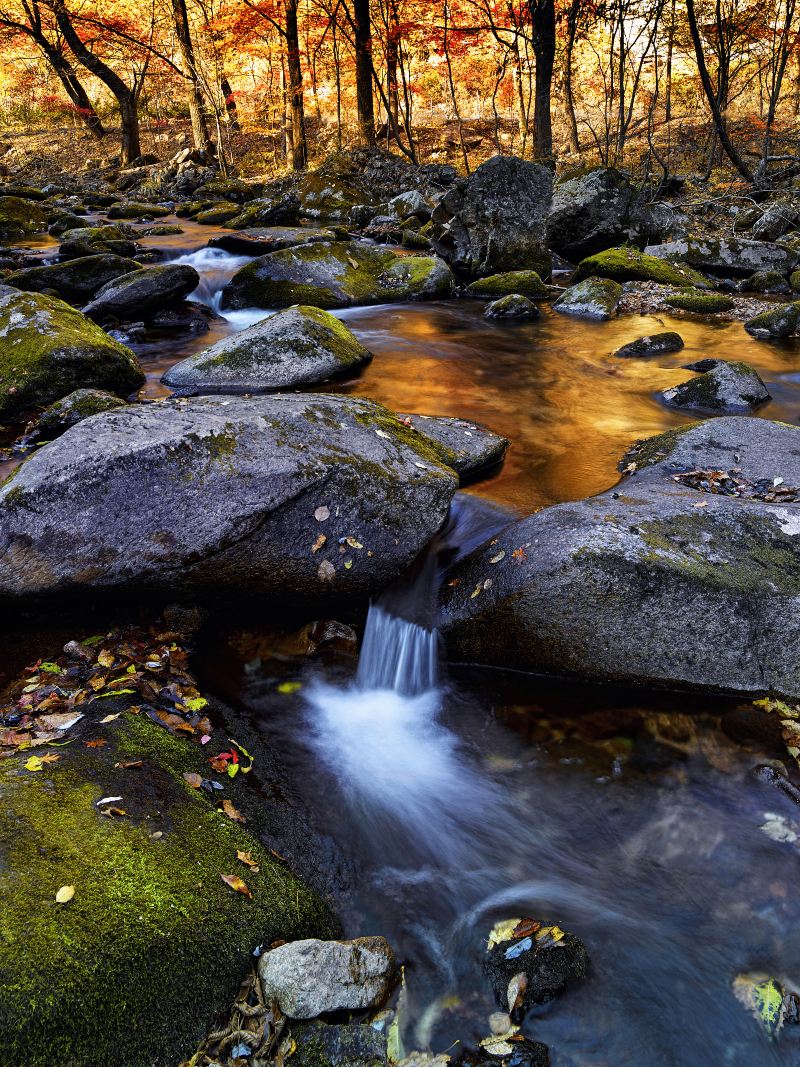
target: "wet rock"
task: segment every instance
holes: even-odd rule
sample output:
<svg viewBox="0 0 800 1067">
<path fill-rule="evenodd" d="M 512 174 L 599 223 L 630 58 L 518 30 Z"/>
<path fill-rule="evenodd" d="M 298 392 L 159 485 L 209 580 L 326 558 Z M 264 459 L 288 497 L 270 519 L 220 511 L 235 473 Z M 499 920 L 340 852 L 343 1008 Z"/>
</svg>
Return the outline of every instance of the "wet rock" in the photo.
<svg viewBox="0 0 800 1067">
<path fill-rule="evenodd" d="M 579 282 L 567 288 L 555 302 L 553 308 L 560 313 L 598 320 L 608 320 L 615 317 L 619 303 L 622 297 L 622 286 L 609 279 L 591 277 Z"/>
<path fill-rule="evenodd" d="M 250 201 L 241 212 L 226 224 L 232 229 L 240 230 L 252 227 L 275 226 L 293 226 L 298 222 L 300 215 L 300 201 L 294 190 L 287 190 Z"/>
<path fill-rule="evenodd" d="M 387 1060 L 386 1037 L 367 1024 L 335 1025 L 316 1023 L 302 1028 L 294 1027 L 292 1031 L 296 1046 L 291 1058 L 300 1067 L 385 1067 Z"/>
<path fill-rule="evenodd" d="M 174 365 L 162 377 L 163 383 L 185 395 L 216 393 L 261 393 L 316 383 L 356 369 L 372 359 L 372 355 L 346 326 L 328 312 L 309 306 L 296 306 L 282 311 Z"/>
<path fill-rule="evenodd" d="M 552 267 L 552 259 L 547 247 L 546 225 L 552 192 L 552 173 L 548 167 L 508 156 L 495 156 L 447 191 L 433 212 L 431 238 L 434 249 L 460 274 L 475 277 L 516 270 L 535 270 L 542 278 L 549 279 Z"/>
<path fill-rule="evenodd" d="M 542 1043 L 529 1040 L 517 1032 L 483 1040 L 479 1049 L 474 1052 L 466 1050 L 458 1062 L 475 1067 L 526 1067 L 550 1067 L 551 1062 L 548 1047 Z"/>
<path fill-rule="evenodd" d="M 263 183 L 252 183 L 241 179 L 216 177 L 206 183 L 198 189 L 198 195 L 220 201 L 232 201 L 239 204 L 243 204 L 258 197 L 263 190 Z"/>
<path fill-rule="evenodd" d="M 464 295 L 471 298 L 494 300 L 504 296 L 519 294 L 531 300 L 547 300 L 550 294 L 548 289 L 536 272 L 531 270 L 521 270 L 498 274 L 479 279 L 465 287 Z"/>
<path fill-rule="evenodd" d="M 791 292 L 791 288 L 785 277 L 777 271 L 757 271 L 749 278 L 742 281 L 739 286 L 739 290 L 743 292 L 755 292 L 774 295 L 784 295 Z"/>
<path fill-rule="evenodd" d="M 145 267 L 107 283 L 97 293 L 94 298 L 84 309 L 84 314 L 97 321 L 117 320 L 122 321 L 134 317 L 146 320 L 163 309 L 180 302 L 196 288 L 200 280 L 197 271 L 189 264 L 170 264 L 161 266 Z"/>
<path fill-rule="evenodd" d="M 670 262 L 651 256 L 631 247 L 609 249 L 580 261 L 573 277 L 574 283 L 590 277 L 610 278 L 618 282 L 633 281 L 652 281 L 659 284 L 706 289 L 711 287 L 709 282 L 701 274 L 684 264 Z"/>
<path fill-rule="evenodd" d="M 352 1011 L 378 1007 L 387 997 L 395 976 L 395 957 L 389 944 L 383 937 L 364 937 L 349 941 L 323 941 L 312 939 L 288 943 L 263 954 L 259 961 L 259 972 L 265 999 L 275 999 L 284 1014 L 297 1019 L 312 1019 L 325 1013 L 346 1010 Z"/>
<path fill-rule="evenodd" d="M 676 309 L 704 315 L 713 314 L 732 310 L 735 306 L 734 301 L 729 297 L 722 294 L 712 293 L 702 293 L 686 291 L 669 294 L 663 301 L 668 306 Z"/>
<path fill-rule="evenodd" d="M 64 262 L 25 268 L 13 272 L 5 278 L 5 283 L 21 290 L 41 292 L 45 290 L 55 291 L 63 300 L 82 304 L 89 300 L 102 286 L 115 279 L 140 269 L 140 264 L 132 259 L 110 254 L 99 254 L 68 260 Z"/>
<path fill-rule="evenodd" d="M 655 334 L 643 336 L 622 346 L 613 353 L 616 358 L 642 358 L 657 355 L 677 352 L 683 349 L 684 345 L 683 339 L 676 331 L 666 331 Z"/>
<path fill-rule="evenodd" d="M 788 779 L 784 771 L 774 766 L 767 764 L 760 764 L 753 769 L 753 776 L 757 781 L 777 789 L 795 804 L 800 805 L 800 788 Z M 736 724 L 733 732 L 729 732 L 725 716 L 722 721 L 723 729 L 737 741 Z M 761 716 L 770 720 L 775 722 L 775 716 Z M 782 732 L 779 739 L 782 740 Z"/>
<path fill-rule="evenodd" d="M 18 241 L 30 234 L 46 229 L 47 219 L 45 212 L 40 206 L 30 201 L 14 196 L 0 196 L 0 241 Z"/>
<path fill-rule="evenodd" d="M 119 228 L 112 226 L 101 227 L 83 227 L 65 232 L 59 248 L 59 254 L 62 259 L 85 257 L 104 253 L 108 253 L 123 257 L 133 257 L 137 250 L 135 242 L 124 234 Z"/>
<path fill-rule="evenodd" d="M 334 230 L 306 227 L 274 226 L 272 227 L 253 227 L 228 234 L 219 235 L 209 240 L 209 247 L 215 247 L 234 254 L 259 256 L 294 246 L 322 241 L 332 241 L 336 239 Z"/>
<path fill-rule="evenodd" d="M 0 594 L 14 598 L 84 587 L 150 589 L 272 597 L 275 604 L 318 605 L 337 598 L 371 596 L 390 582 L 408 566 L 441 525 L 458 482 L 454 471 L 441 463 L 439 450 L 381 406 L 361 399 L 329 393 L 251 397 L 218 396 L 130 406 L 85 420 L 29 457 L 0 490 Z"/>
<path fill-rule="evenodd" d="M 518 294 L 509 294 L 490 303 L 484 311 L 484 317 L 489 319 L 508 320 L 534 320 L 540 317 L 539 309 L 525 296 Z"/>
<path fill-rule="evenodd" d="M 798 225 L 800 221 L 800 211 L 793 205 L 787 202 L 771 204 L 752 225 L 751 232 L 754 239 L 761 241 L 776 241 Z"/>
<path fill-rule="evenodd" d="M 97 387 L 125 396 L 143 384 L 144 376 L 132 352 L 111 338 L 86 317 L 60 300 L 37 293 L 23 293 L 6 285 L 0 288 L 0 419 L 12 417 L 30 407 L 49 404 L 82 387 Z"/>
<path fill-rule="evenodd" d="M 71 229 L 77 229 L 84 226 L 84 220 L 78 215 L 69 213 L 65 213 L 57 216 L 48 228 L 48 233 L 52 236 L 60 236 Z"/>
<path fill-rule="evenodd" d="M 147 338 L 147 331 L 145 322 L 138 322 L 136 323 L 127 323 L 116 328 L 105 330 L 108 336 L 121 343 L 127 346 L 145 343 Z"/>
<path fill-rule="evenodd" d="M 238 271 L 223 290 L 222 305 L 228 308 L 263 307 L 268 308 L 289 306 L 296 303 L 308 304 L 325 309 L 404 300 L 435 299 L 451 295 L 455 279 L 446 264 L 436 257 L 398 257 L 391 251 L 360 242 L 322 241 L 274 252 L 258 258 Z"/>
<path fill-rule="evenodd" d="M 94 389 L 78 389 L 50 406 L 38 417 L 36 427 L 41 437 L 54 438 L 81 421 L 93 415 L 125 406 L 125 401 L 106 391 Z"/>
<path fill-rule="evenodd" d="M 215 204 L 196 213 L 193 217 L 195 221 L 203 225 L 218 225 L 223 224 L 237 217 L 241 212 L 241 206 L 237 204 L 233 204 L 229 202 L 224 202 Z"/>
<path fill-rule="evenodd" d="M 712 369 L 672 388 L 663 391 L 660 395 L 665 405 L 683 410 L 733 415 L 749 413 L 772 398 L 757 372 L 748 364 L 741 362 L 718 361 Z"/>
<path fill-rule="evenodd" d="M 745 329 L 754 336 L 763 339 L 780 339 L 788 337 L 795 333 L 800 323 L 800 301 L 786 304 L 779 304 L 749 319 L 744 325 Z"/>
<path fill-rule="evenodd" d="M 171 214 L 171 208 L 149 203 L 142 203 L 131 201 L 126 201 L 114 204 L 108 209 L 107 218 L 114 220 L 156 218 L 165 217 Z"/>
<path fill-rule="evenodd" d="M 669 231 L 669 214 L 654 211 L 643 194 L 622 174 L 613 168 L 599 168 L 582 175 L 557 183 L 553 192 L 552 204 L 547 222 L 548 246 L 572 263 L 622 243 L 641 244 L 664 237 Z"/>
<path fill-rule="evenodd" d="M 719 274 L 725 277 L 735 276 L 746 277 L 763 270 L 774 270 L 786 276 L 800 264 L 800 253 L 787 245 L 735 238 L 711 239 L 686 238 L 646 247 L 644 253 L 673 262 L 684 262 L 699 271 L 706 273 Z"/>
<path fill-rule="evenodd" d="M 424 222 L 431 218 L 432 205 L 419 189 L 412 189 L 401 193 L 391 199 L 387 206 L 390 215 L 397 219 L 402 220 L 414 216 Z"/>
<path fill-rule="evenodd" d="M 606 680 L 714 688 L 745 693 L 769 691 L 800 696 L 800 623 L 788 607 L 800 593 L 800 504 L 779 503 L 772 489 L 777 478 L 787 486 L 800 486 L 800 429 L 758 418 L 723 417 L 670 432 L 642 443 L 621 462 L 634 472 L 616 489 L 583 501 L 547 508 L 507 528 L 499 538 L 451 570 L 443 584 L 440 625 L 451 655 L 465 661 Z M 684 485 L 675 475 L 694 470 L 731 471 L 751 484 L 764 484 L 775 502 L 753 497 L 732 497 Z M 500 564 L 489 563 L 502 551 L 506 554 Z"/>
<path fill-rule="evenodd" d="M 152 329 L 195 334 L 207 332 L 210 328 L 210 323 L 220 318 L 209 306 L 187 300 L 173 306 L 157 311 L 149 320 L 149 324 Z"/>
<path fill-rule="evenodd" d="M 554 924 L 529 920 L 510 920 L 494 928 L 492 941 L 499 926 L 508 927 L 500 935 L 503 939 L 491 945 L 484 958 L 483 965 L 491 983 L 498 1006 L 508 1011 L 513 1019 L 519 1020 L 531 1006 L 551 1001 L 573 982 L 585 977 L 589 962 L 588 954 L 582 940 Z"/>
<path fill-rule="evenodd" d="M 443 449 L 442 460 L 460 475 L 462 483 L 502 461 L 509 446 L 509 441 L 481 425 L 457 418 L 400 414 L 396 417 Z"/>
</svg>

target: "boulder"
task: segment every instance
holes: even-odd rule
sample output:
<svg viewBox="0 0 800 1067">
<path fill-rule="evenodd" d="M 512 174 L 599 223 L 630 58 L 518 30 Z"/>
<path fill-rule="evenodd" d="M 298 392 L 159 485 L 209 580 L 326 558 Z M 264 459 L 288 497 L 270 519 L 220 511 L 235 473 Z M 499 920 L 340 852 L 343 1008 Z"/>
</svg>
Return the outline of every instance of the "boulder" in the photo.
<svg viewBox="0 0 800 1067">
<path fill-rule="evenodd" d="M 329 1025 L 318 1022 L 300 1028 L 296 1026 L 292 1028 L 293 1041 L 295 1046 L 292 1056 L 296 1067 L 387 1067 L 387 1037 L 369 1024 L 341 1024 Z"/>
<path fill-rule="evenodd" d="M 259 975 L 266 1000 L 275 999 L 284 1014 L 297 1019 L 312 1019 L 326 1012 L 362 1010 L 379 1007 L 387 997 L 395 976 L 395 958 L 389 943 L 382 937 L 364 937 L 349 941 L 325 941 L 310 939 L 288 943 L 263 954 L 259 961 Z"/>
<path fill-rule="evenodd" d="M 752 225 L 751 232 L 754 239 L 761 241 L 775 241 L 797 226 L 800 221 L 800 212 L 796 206 L 786 202 L 771 204 Z"/>
<path fill-rule="evenodd" d="M 669 262 L 644 253 L 632 247 L 619 247 L 610 249 L 586 258 L 580 262 L 573 276 L 573 281 L 577 282 L 589 277 L 600 277 L 609 278 L 619 282 L 632 281 L 651 281 L 660 284 L 676 286 L 690 286 L 702 289 L 712 288 L 710 284 L 701 274 L 684 264 Z"/>
<path fill-rule="evenodd" d="M 78 389 L 46 408 L 37 418 L 36 428 L 41 437 L 54 438 L 79 422 L 93 415 L 125 406 L 125 401 L 107 391 L 96 389 Z"/>
<path fill-rule="evenodd" d="M 359 368 L 372 359 L 372 355 L 346 326 L 328 312 L 315 307 L 298 305 L 281 311 L 244 330 L 217 343 L 174 365 L 161 377 L 164 384 L 184 395 L 219 393 L 262 393 L 316 383 Z"/>
<path fill-rule="evenodd" d="M 111 205 L 107 212 L 107 218 L 117 220 L 166 217 L 171 214 L 171 208 L 166 207 L 155 204 L 130 201 L 126 201 Z"/>
<path fill-rule="evenodd" d="M 230 201 L 243 204 L 256 198 L 263 190 L 263 185 L 259 183 L 251 183 L 241 179 L 217 177 L 208 181 L 198 189 L 199 196 L 211 198 L 217 201 Z"/>
<path fill-rule="evenodd" d="M 118 320 L 146 320 L 158 312 L 182 301 L 198 286 L 200 278 L 195 268 L 187 264 L 166 264 L 168 265 L 146 267 L 120 277 L 104 285 L 84 309 L 84 314 L 97 321 Z"/>
<path fill-rule="evenodd" d="M 64 232 L 58 253 L 62 259 L 76 258 L 108 253 L 123 257 L 132 257 L 137 251 L 136 243 L 115 226 L 104 226 L 100 227 L 82 227 Z"/>
<path fill-rule="evenodd" d="M 6 277 L 5 283 L 21 290 L 41 292 L 45 290 L 54 290 L 65 301 L 84 304 L 103 286 L 112 280 L 140 269 L 140 264 L 134 260 L 111 254 L 98 254 L 41 266 L 24 268 L 13 272 Z"/>
<path fill-rule="evenodd" d="M 639 358 L 676 352 L 682 350 L 684 346 L 684 342 L 681 336 L 673 331 L 666 331 L 655 334 L 643 336 L 622 346 L 613 353 L 616 358 Z"/>
<path fill-rule="evenodd" d="M 71 229 L 79 229 L 85 225 L 85 221 L 80 216 L 70 213 L 64 213 L 56 216 L 55 220 L 48 226 L 48 233 L 52 236 L 60 236 Z"/>
<path fill-rule="evenodd" d="M 800 301 L 784 304 L 778 304 L 751 318 L 744 324 L 746 330 L 754 336 L 763 339 L 782 339 L 793 335 L 797 330 L 800 319 Z"/>
<path fill-rule="evenodd" d="M 524 320 L 528 321 L 537 319 L 541 316 L 538 307 L 528 298 L 519 294 L 510 294 L 491 302 L 484 311 L 484 317 L 489 319 L 506 320 Z"/>
<path fill-rule="evenodd" d="M 502 462 L 509 445 L 508 439 L 494 433 L 482 425 L 453 417 L 398 414 L 398 418 L 441 448 L 442 461 L 459 474 L 462 484 L 480 473 Z"/>
<path fill-rule="evenodd" d="M 775 271 L 767 270 L 765 271 L 758 271 L 748 278 L 743 280 L 738 287 L 741 292 L 755 292 L 773 295 L 786 295 L 792 292 L 791 287 L 785 276 Z"/>
<path fill-rule="evenodd" d="M 501 297 L 515 294 L 519 294 L 531 300 L 547 300 L 550 294 L 548 289 L 536 272 L 532 270 L 521 270 L 498 274 L 479 279 L 471 283 L 464 288 L 464 295 L 471 298 L 496 300 Z"/>
<path fill-rule="evenodd" d="M 733 299 L 723 294 L 713 293 L 702 293 L 687 291 L 668 294 L 664 299 L 664 303 L 669 307 L 698 314 L 707 315 L 734 310 L 735 305 Z"/>
<path fill-rule="evenodd" d="M 645 196 L 625 176 L 615 169 L 602 167 L 558 183 L 553 190 L 552 204 L 547 221 L 548 246 L 572 263 L 622 243 L 642 244 L 665 237 L 664 218 L 648 204 Z"/>
<path fill-rule="evenodd" d="M 251 200 L 240 213 L 226 223 L 230 229 L 240 230 L 252 227 L 271 226 L 293 226 L 297 224 L 300 214 L 300 200 L 294 191 L 277 192 L 273 195 Z"/>
<path fill-rule="evenodd" d="M 598 320 L 608 320 L 616 315 L 619 302 L 622 297 L 622 286 L 610 279 L 591 277 L 568 287 L 555 302 L 553 308 L 560 313 Z"/>
<path fill-rule="evenodd" d="M 213 205 L 198 212 L 193 217 L 195 222 L 205 225 L 220 225 L 225 223 L 236 217 L 241 213 L 241 205 L 224 202 Z"/>
<path fill-rule="evenodd" d="M 144 383 L 144 376 L 134 355 L 127 347 L 113 340 L 90 320 L 61 300 L 37 293 L 23 293 L 6 285 L 0 287 L 0 419 L 13 417 L 32 407 L 49 404 L 82 387 L 96 387 L 125 397 Z"/>
<path fill-rule="evenodd" d="M 432 205 L 426 196 L 418 189 L 412 189 L 401 193 L 390 199 L 387 205 L 389 214 L 395 219 L 402 220 L 414 216 L 425 222 L 431 217 Z"/>
<path fill-rule="evenodd" d="M 458 274 L 472 278 L 515 270 L 535 270 L 542 278 L 549 279 L 553 260 L 547 246 L 546 225 L 552 192 L 552 172 L 548 167 L 509 156 L 494 156 L 448 190 L 432 213 L 433 224 L 430 236 L 435 251 L 447 261 Z"/>
<path fill-rule="evenodd" d="M 337 238 L 333 230 L 307 227 L 274 226 L 272 227 L 254 227 L 214 237 L 209 240 L 209 247 L 219 248 L 233 254 L 259 256 L 294 246 L 322 241 L 332 241 Z"/>
<path fill-rule="evenodd" d="M 747 414 L 770 400 L 770 395 L 758 373 L 747 363 L 720 360 L 710 369 L 687 381 L 662 392 L 659 396 L 667 406 L 683 410 L 713 414 Z"/>
<path fill-rule="evenodd" d="M 366 224 L 374 214 L 380 199 L 378 191 L 369 187 L 360 174 L 337 173 L 323 165 L 320 169 L 303 174 L 293 189 L 300 202 L 300 211 L 303 216 L 318 220 L 356 226 Z"/>
<path fill-rule="evenodd" d="M 620 488 L 583 501 L 550 507 L 509 526 L 494 543 L 483 546 L 444 576 L 440 624 L 451 656 L 463 661 L 611 681 L 698 687 L 750 693 L 768 690 L 797 698 L 800 694 L 800 542 L 800 445 L 800 429 L 758 418 L 723 417 L 671 431 L 642 443 L 622 461 L 631 474 Z M 713 476 L 732 471 L 730 487 Z"/>
<path fill-rule="evenodd" d="M 225 308 L 282 307 L 300 303 L 326 308 L 334 308 L 405 300 L 442 298 L 451 294 L 455 279 L 446 264 L 436 257 L 399 257 L 389 250 L 357 241 L 321 241 L 276 251 L 258 258 L 241 268 L 223 289 L 222 304 Z"/>
<path fill-rule="evenodd" d="M 45 230 L 47 225 L 47 217 L 43 209 L 36 203 L 19 197 L 6 195 L 0 197 L 0 241 L 7 242 L 18 241 L 35 232 Z"/>
<path fill-rule="evenodd" d="M 131 406 L 87 419 L 29 457 L 0 488 L 0 596 L 21 597 L 83 587 L 184 590 L 195 593 L 270 596 L 277 602 L 316 606 L 341 597 L 368 597 L 385 587 L 409 565 L 441 525 L 458 482 L 455 472 L 441 462 L 438 446 L 409 428 L 379 404 L 343 395 L 306 394 L 250 397 L 206 397 Z"/>
<path fill-rule="evenodd" d="M 699 271 L 718 275 L 747 277 L 760 270 L 774 270 L 786 276 L 800 264 L 800 253 L 787 245 L 735 238 L 712 239 L 686 238 L 669 242 L 652 245 L 645 248 L 645 253 L 668 261 L 685 263 Z"/>
</svg>

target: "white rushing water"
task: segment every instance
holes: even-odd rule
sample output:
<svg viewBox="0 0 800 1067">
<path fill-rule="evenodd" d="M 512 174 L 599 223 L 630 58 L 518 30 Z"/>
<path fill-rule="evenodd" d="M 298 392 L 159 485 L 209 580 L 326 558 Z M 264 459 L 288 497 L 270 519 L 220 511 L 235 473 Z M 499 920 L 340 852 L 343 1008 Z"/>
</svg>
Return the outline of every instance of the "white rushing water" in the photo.
<svg viewBox="0 0 800 1067">
<path fill-rule="evenodd" d="M 250 308 L 239 310 L 221 309 L 222 289 L 238 270 L 252 261 L 253 257 L 233 254 L 218 248 L 204 247 L 191 252 L 181 253 L 167 261 L 174 264 L 185 264 L 194 267 L 200 275 L 200 283 L 188 299 L 212 308 L 214 312 L 229 323 L 235 331 L 240 331 L 262 320 L 274 312 L 257 308 Z"/>
</svg>

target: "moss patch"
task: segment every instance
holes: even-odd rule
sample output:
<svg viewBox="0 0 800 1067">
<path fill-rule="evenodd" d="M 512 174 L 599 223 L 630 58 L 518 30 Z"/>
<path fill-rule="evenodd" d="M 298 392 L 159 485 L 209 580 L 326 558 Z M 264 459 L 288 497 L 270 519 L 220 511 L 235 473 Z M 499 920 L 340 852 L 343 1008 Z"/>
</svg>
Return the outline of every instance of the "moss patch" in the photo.
<svg viewBox="0 0 800 1067">
<path fill-rule="evenodd" d="M 601 277 L 613 279 L 619 282 L 630 281 L 651 281 L 661 284 L 679 286 L 691 286 L 699 288 L 710 288 L 710 283 L 699 273 L 686 265 L 676 264 L 642 252 L 635 248 L 625 246 L 610 249 L 584 259 L 578 265 L 573 280 L 577 282 L 587 277 Z"/>
<path fill-rule="evenodd" d="M 494 299 L 513 294 L 519 294 L 526 297 L 530 300 L 544 300 L 548 298 L 549 291 L 536 271 L 520 270 L 493 275 L 474 281 L 465 288 L 464 295 L 470 297 L 490 299 Z"/>
<path fill-rule="evenodd" d="M 670 307 L 700 314 L 709 314 L 733 310 L 735 303 L 730 297 L 720 294 L 706 294 L 686 292 L 670 293 L 663 301 Z"/>
<path fill-rule="evenodd" d="M 7 241 L 14 241 L 19 240 L 29 234 L 45 229 L 47 220 L 45 213 L 41 207 L 31 201 L 12 196 L 0 196 L 0 240 Z"/>
</svg>

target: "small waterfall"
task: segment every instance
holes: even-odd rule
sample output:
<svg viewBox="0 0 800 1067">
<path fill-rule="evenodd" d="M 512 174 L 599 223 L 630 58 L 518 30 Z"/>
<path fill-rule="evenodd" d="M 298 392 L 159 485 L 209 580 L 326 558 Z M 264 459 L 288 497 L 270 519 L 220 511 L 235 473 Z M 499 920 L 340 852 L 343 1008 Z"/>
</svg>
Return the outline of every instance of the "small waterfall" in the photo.
<svg viewBox="0 0 800 1067">
<path fill-rule="evenodd" d="M 237 329 L 242 329 L 265 317 L 269 313 L 259 309 L 255 309 L 239 312 L 221 312 L 221 299 L 222 289 L 239 269 L 252 261 L 252 257 L 232 254 L 221 249 L 204 247 L 194 251 L 165 256 L 165 261 L 174 264 L 185 264 L 194 267 L 200 275 L 200 283 L 188 299 L 210 307 L 218 314 L 232 322 Z"/>
<path fill-rule="evenodd" d="M 414 696 L 436 687 L 438 679 L 438 637 L 437 632 L 388 613 L 377 603 L 370 607 L 360 656 L 356 684 L 361 690 L 388 689 L 406 696 Z"/>
</svg>

